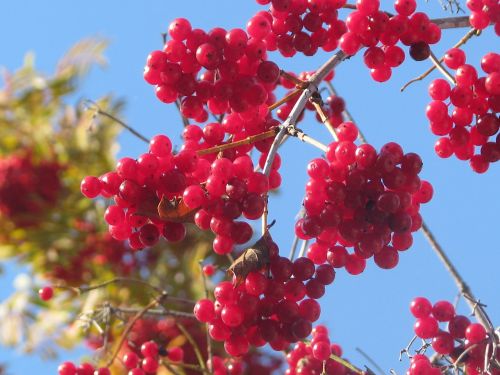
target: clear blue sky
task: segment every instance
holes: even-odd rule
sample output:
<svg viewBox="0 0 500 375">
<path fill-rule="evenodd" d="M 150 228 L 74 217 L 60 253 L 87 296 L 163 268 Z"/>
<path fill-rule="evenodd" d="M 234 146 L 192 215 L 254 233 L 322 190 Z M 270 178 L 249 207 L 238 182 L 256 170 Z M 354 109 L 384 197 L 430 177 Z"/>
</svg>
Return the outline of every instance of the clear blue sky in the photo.
<svg viewBox="0 0 500 375">
<path fill-rule="evenodd" d="M 165 132 L 179 145 L 181 125 L 175 109 L 159 102 L 150 87 L 142 80 L 142 70 L 148 52 L 161 47 L 160 33 L 164 32 L 172 19 L 180 16 L 189 18 L 193 26 L 206 29 L 217 26 L 228 28 L 243 27 L 251 15 L 261 8 L 253 0 L 181 1 L 97 1 L 73 2 L 55 0 L 48 2 L 5 2 L 2 7 L 3 18 L 0 24 L 0 65 L 12 69 L 20 66 L 26 51 L 35 51 L 38 68 L 48 72 L 52 71 L 58 58 L 72 45 L 83 37 L 98 35 L 108 38 L 112 44 L 106 54 L 110 64 L 105 70 L 94 70 L 80 92 L 81 97 L 94 99 L 110 92 L 127 99 L 126 121 L 148 136 Z M 415 84 L 402 94 L 398 90 L 406 81 L 427 69 L 429 63 L 408 61 L 394 72 L 389 84 L 373 83 L 359 56 L 338 67 L 334 83 L 369 141 L 377 148 L 389 141 L 397 141 L 408 151 L 418 152 L 424 160 L 423 178 L 430 180 L 436 189 L 434 199 L 422 209 L 423 216 L 475 293 L 486 305 L 494 322 L 500 314 L 500 300 L 498 296 L 500 252 L 498 241 L 500 167 L 494 164 L 484 176 L 473 173 L 466 163 L 454 159 L 440 160 L 433 152 L 434 137 L 429 131 L 424 112 L 428 98 L 426 91 L 429 80 Z M 413 247 L 401 255 L 399 267 L 390 271 L 379 270 L 371 261 L 363 275 L 355 277 L 339 271 L 334 283 L 322 299 L 323 313 L 322 321 L 330 326 L 332 340 L 341 344 L 348 358 L 360 366 L 367 362 L 354 349 L 359 347 L 369 354 L 387 373 L 391 367 L 404 374 L 408 363 L 398 363 L 399 350 L 405 346 L 412 336 L 413 318 L 409 315 L 408 304 L 414 296 L 425 295 L 433 301 L 440 299 L 454 300 L 457 292 L 456 287 L 421 235 L 417 232 Z M 279 196 L 273 198 L 270 207 L 270 217 L 277 220 L 273 235 L 286 256 L 292 243 L 294 217 L 299 209 L 306 179 L 305 164 L 319 153 L 315 150 L 292 139 L 281 151 L 283 183 Z M 32 357 L 23 357 L 13 351 L 0 348 L 0 362 L 8 362 L 10 374 L 55 374 L 57 362 L 44 362 Z M 478 67 L 479 58 L 499 42 L 489 29 L 482 37 L 469 42 L 464 49 Z M 284 68 L 297 71 L 316 69 L 327 57 L 324 53 L 312 58 L 299 57 L 286 61 L 276 56 L 271 57 Z M 120 155 L 136 156 L 143 152 L 145 146 L 132 136 L 122 134 Z M 434 50 L 440 55 L 464 34 L 465 30 L 444 31 L 442 44 Z M 310 118 L 300 126 L 324 142 L 329 142 L 328 135 Z M 18 269 L 9 265 L 0 292 L 2 298 L 9 293 L 8 286 Z M 435 0 L 419 6 L 438 18 L 446 16 Z M 64 355 L 65 359 L 78 360 L 79 352 Z M 382 4 L 389 8 L 392 2 L 383 0 Z M 468 310 L 460 303 L 463 313 Z"/>
</svg>

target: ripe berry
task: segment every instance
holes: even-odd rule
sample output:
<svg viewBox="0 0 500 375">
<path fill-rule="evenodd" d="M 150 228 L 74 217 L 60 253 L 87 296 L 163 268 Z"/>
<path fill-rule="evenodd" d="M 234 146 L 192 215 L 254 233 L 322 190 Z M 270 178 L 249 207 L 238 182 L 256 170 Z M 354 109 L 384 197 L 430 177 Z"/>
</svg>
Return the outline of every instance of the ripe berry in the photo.
<svg viewBox="0 0 500 375">
<path fill-rule="evenodd" d="M 53 296 L 54 292 L 53 288 L 49 286 L 46 286 L 46 287 L 39 289 L 38 293 L 41 300 L 46 301 L 50 300 Z"/>
</svg>

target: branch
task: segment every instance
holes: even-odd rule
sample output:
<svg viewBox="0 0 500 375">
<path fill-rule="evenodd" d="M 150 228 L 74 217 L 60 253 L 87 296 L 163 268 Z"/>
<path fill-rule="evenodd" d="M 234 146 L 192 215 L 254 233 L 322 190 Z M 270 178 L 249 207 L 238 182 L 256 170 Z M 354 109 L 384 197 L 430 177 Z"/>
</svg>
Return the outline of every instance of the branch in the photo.
<svg viewBox="0 0 500 375">
<path fill-rule="evenodd" d="M 466 42 L 474 36 L 476 36 L 480 35 L 480 31 L 479 30 L 471 29 L 451 48 L 458 48 L 465 44 Z M 434 64 L 432 67 L 431 67 L 425 72 L 419 76 L 411 80 L 404 85 L 400 90 L 402 92 L 410 85 L 415 82 L 420 81 L 427 77 L 436 67 Z M 438 60 L 440 63 L 444 61 L 444 57 L 442 57 Z"/>
<path fill-rule="evenodd" d="M 149 309 L 144 315 L 157 316 L 170 316 L 182 318 L 192 319 L 196 319 L 194 314 L 185 312 L 168 309 Z M 119 307 L 112 307 L 112 311 L 116 313 L 127 314 L 135 314 L 141 311 L 141 310 L 135 308 Z"/>
<path fill-rule="evenodd" d="M 145 315 L 148 310 L 160 304 L 161 304 L 161 298 L 159 299 L 155 299 L 152 301 L 136 314 L 127 325 L 120 338 L 118 342 L 117 346 L 110 359 L 106 364 L 105 367 L 111 366 L 119 352 L 128 334 L 131 330 L 136 322 Z"/>
<path fill-rule="evenodd" d="M 181 109 L 181 104 L 179 99 L 178 98 L 175 102 L 175 104 L 182 120 L 184 128 L 185 127 L 189 125 L 189 120 L 182 114 Z"/>
<path fill-rule="evenodd" d="M 204 371 L 207 371 L 206 365 L 200 350 L 199 347 L 194 339 L 191 335 L 181 323 L 177 322 L 176 321 L 176 325 L 186 338 L 189 342 L 193 348 L 194 351 L 200 366 Z"/>
<path fill-rule="evenodd" d="M 430 51 L 429 59 L 433 62 L 434 66 L 448 79 L 452 85 L 456 85 L 456 82 L 454 78 L 444 67 L 441 62 L 440 62 L 432 51 Z"/>
<path fill-rule="evenodd" d="M 265 139 L 270 138 L 276 135 L 279 129 L 276 127 L 268 131 L 248 137 L 244 139 L 235 142 L 231 142 L 205 149 L 197 151 L 198 156 L 209 154 L 212 153 L 217 153 L 229 149 L 241 146 L 250 144 Z"/>
<path fill-rule="evenodd" d="M 464 296 L 468 304 L 476 317 L 481 324 L 491 332 L 495 331 L 493 325 L 484 310 L 483 305 L 476 303 L 477 300 L 472 293 L 469 287 L 451 261 L 445 253 L 443 249 L 437 241 L 425 222 L 423 222 L 421 230 L 434 251 L 440 259 L 452 277 L 459 290 Z"/>
<path fill-rule="evenodd" d="M 149 144 L 150 140 L 131 127 L 121 120 L 113 115 L 101 109 L 98 104 L 91 100 L 86 100 L 82 103 L 87 110 L 93 109 L 95 112 L 94 116 L 101 115 L 108 118 L 117 123 L 127 130 L 135 136 L 145 142 Z"/>
</svg>

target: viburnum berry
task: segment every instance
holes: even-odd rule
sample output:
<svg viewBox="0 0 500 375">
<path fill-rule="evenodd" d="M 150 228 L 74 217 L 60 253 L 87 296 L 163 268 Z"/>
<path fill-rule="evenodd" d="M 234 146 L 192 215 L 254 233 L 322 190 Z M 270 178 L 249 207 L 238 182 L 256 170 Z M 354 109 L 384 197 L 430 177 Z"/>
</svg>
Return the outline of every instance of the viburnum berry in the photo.
<svg viewBox="0 0 500 375">
<path fill-rule="evenodd" d="M 64 362 L 58 366 L 58 374 L 61 375 L 75 375 L 76 373 L 76 366 L 71 362 L 67 361 L 65 362 Z"/>
<path fill-rule="evenodd" d="M 39 289 L 38 293 L 41 300 L 46 301 L 47 301 L 53 298 L 54 292 L 53 288 L 49 286 L 47 286 L 40 289 Z"/>
<path fill-rule="evenodd" d="M 465 337 L 469 342 L 470 344 L 474 344 L 479 343 L 482 341 L 486 338 L 486 329 L 479 323 L 471 323 L 467 328 L 465 333 Z"/>
</svg>

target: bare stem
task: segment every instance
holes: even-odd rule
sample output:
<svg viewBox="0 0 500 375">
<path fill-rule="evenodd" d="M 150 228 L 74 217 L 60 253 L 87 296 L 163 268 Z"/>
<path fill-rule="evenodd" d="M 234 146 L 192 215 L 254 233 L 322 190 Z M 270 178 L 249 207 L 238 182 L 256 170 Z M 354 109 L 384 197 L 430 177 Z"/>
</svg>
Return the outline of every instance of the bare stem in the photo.
<svg viewBox="0 0 500 375">
<path fill-rule="evenodd" d="M 327 152 L 328 146 L 324 144 L 309 136 L 302 131 L 296 128 L 289 128 L 288 130 L 288 134 L 292 136 L 296 137 L 300 140 L 305 143 L 307 143 L 317 148 L 323 152 Z"/>
<path fill-rule="evenodd" d="M 188 119 L 182 114 L 181 109 L 181 104 L 179 99 L 178 98 L 175 102 L 175 104 L 182 120 L 184 128 L 185 127 L 190 124 L 189 123 Z"/>
<path fill-rule="evenodd" d="M 271 167 L 279 147 L 287 136 L 288 128 L 293 128 L 304 109 L 306 104 L 313 94 L 317 92 L 319 84 L 330 71 L 347 57 L 342 51 L 338 51 L 317 70 L 315 74 L 313 74 L 305 88 L 300 90 L 301 95 L 296 102 L 289 115 L 282 125 L 280 125 L 278 133 L 271 146 L 262 172 L 268 177 L 271 170 Z M 267 194 L 265 200 L 265 209 L 262 218 L 262 234 L 264 234 L 267 229 Z"/>
<path fill-rule="evenodd" d="M 203 373 L 209 373 L 204 369 L 199 366 L 185 363 L 178 362 L 174 362 L 164 359 L 160 362 L 168 368 L 169 367 L 178 367 L 191 370 L 197 371 Z"/>
<path fill-rule="evenodd" d="M 298 88 L 294 90 L 281 99 L 274 103 L 268 107 L 268 110 L 271 111 L 275 109 L 285 103 L 289 101 L 300 94 L 302 90 L 301 88 Z"/>
<path fill-rule="evenodd" d="M 209 362 L 208 368 L 210 373 L 213 374 L 214 371 L 213 366 L 213 358 L 212 343 L 210 335 L 208 329 L 208 322 L 206 325 L 205 323 L 206 329 L 207 350 Z M 203 269 L 202 261 L 199 261 L 199 266 L 202 278 L 205 295 L 205 299 L 209 299 L 209 292 L 208 290 L 206 278 Z"/>
<path fill-rule="evenodd" d="M 168 309 L 150 309 L 144 314 L 150 316 L 161 316 L 159 317 L 167 316 L 171 316 L 181 318 L 192 319 L 196 319 L 194 314 L 185 312 Z M 142 309 L 133 308 L 119 307 L 113 307 L 112 309 L 114 313 L 129 314 L 135 314 L 139 313 Z"/>
<path fill-rule="evenodd" d="M 176 325 L 186 338 L 192 346 L 198 361 L 201 368 L 205 371 L 207 370 L 204 360 L 199 347 L 194 339 L 191 335 L 181 323 L 177 322 L 176 321 Z"/>
<path fill-rule="evenodd" d="M 217 153 L 229 149 L 245 145 L 251 144 L 264 139 L 270 138 L 276 135 L 278 128 L 274 128 L 262 133 L 247 137 L 247 138 L 234 142 L 227 143 L 198 151 L 197 154 L 201 156 L 212 153 Z"/>
<path fill-rule="evenodd" d="M 125 129 L 127 130 L 135 136 L 145 142 L 149 144 L 150 140 L 118 118 L 113 115 L 112 114 L 101 109 L 98 104 L 91 100 L 85 100 L 83 104 L 89 109 L 93 109 L 95 111 L 95 115 L 100 115 L 108 118 L 117 123 Z"/>
<path fill-rule="evenodd" d="M 152 301 L 141 310 L 130 320 L 122 334 L 115 349 L 105 367 L 109 367 L 113 363 L 121 348 L 127 336 L 133 327 L 136 322 L 145 315 L 148 310 L 160 304 L 160 299 L 155 299 Z"/>
<path fill-rule="evenodd" d="M 349 122 L 355 123 L 354 118 L 346 107 L 342 113 L 342 117 L 344 121 L 351 121 Z M 331 82 L 327 81 L 326 80 L 326 84 L 328 88 L 331 95 L 333 95 L 338 96 L 337 92 Z M 362 132 L 358 126 L 358 138 L 361 143 L 367 143 L 367 141 L 363 133 Z"/>
<path fill-rule="evenodd" d="M 464 296 L 467 302 L 480 323 L 491 332 L 494 331 L 493 326 L 486 313 L 482 305 L 477 303 L 475 298 L 470 289 L 451 261 L 446 254 L 441 246 L 437 241 L 425 222 L 423 222 L 421 230 L 434 251 L 440 259 L 448 272 L 452 277 L 459 290 Z"/>
<path fill-rule="evenodd" d="M 322 107 L 321 104 L 316 101 L 313 101 L 312 103 L 316 110 L 322 122 L 335 140 L 338 141 L 338 138 L 334 128 L 328 118 L 324 112 Z"/>
<path fill-rule="evenodd" d="M 280 75 L 287 80 L 294 83 L 297 87 L 297 88 L 301 88 L 305 85 L 303 84 L 307 85 L 307 82 L 305 82 L 299 79 L 295 76 L 283 70 L 280 70 Z"/>
<path fill-rule="evenodd" d="M 103 282 L 99 284 L 88 286 L 82 286 L 76 289 L 78 290 L 79 294 L 83 294 L 96 289 L 102 288 L 111 284 L 118 283 L 133 283 L 143 285 L 148 287 L 160 294 L 164 293 L 162 289 L 151 284 L 145 281 L 138 279 L 122 277 L 117 277 L 110 280 Z"/>
<path fill-rule="evenodd" d="M 431 50 L 429 57 L 429 58 L 437 69 L 449 80 L 452 85 L 456 85 L 456 82 L 454 78 L 445 68 L 432 51 Z"/>
<path fill-rule="evenodd" d="M 479 31 L 474 29 L 470 29 L 453 47 L 454 48 L 458 48 L 465 44 L 468 40 L 475 36 L 479 35 Z M 436 65 L 434 65 L 431 67 L 425 72 L 419 76 L 411 80 L 404 85 L 400 90 L 402 92 L 410 85 L 415 82 L 420 81 L 427 77 L 436 67 Z M 440 63 L 444 61 L 444 57 L 442 57 L 438 60 Z"/>
</svg>

